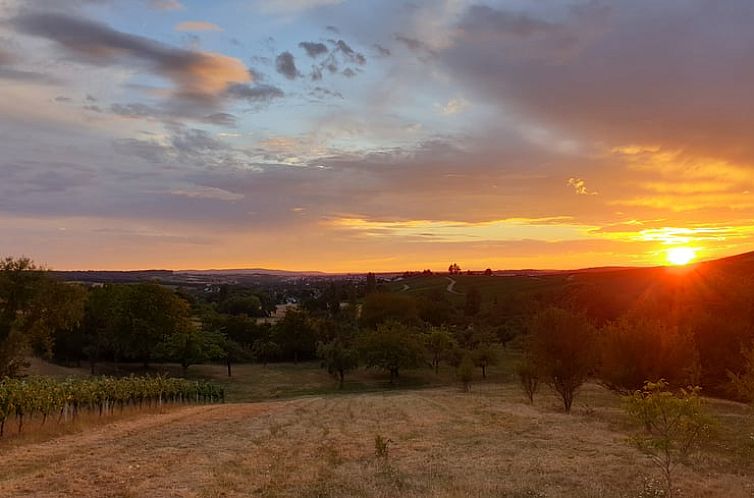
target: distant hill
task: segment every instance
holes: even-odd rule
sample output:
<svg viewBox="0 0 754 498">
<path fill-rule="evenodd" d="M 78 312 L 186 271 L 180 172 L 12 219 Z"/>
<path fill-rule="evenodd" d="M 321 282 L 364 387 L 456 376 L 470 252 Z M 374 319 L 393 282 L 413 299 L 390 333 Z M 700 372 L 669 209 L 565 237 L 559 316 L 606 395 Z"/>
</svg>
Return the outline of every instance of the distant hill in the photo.
<svg viewBox="0 0 754 498">
<path fill-rule="evenodd" d="M 176 274 L 197 275 L 258 275 L 281 276 L 320 276 L 327 275 L 327 273 L 319 271 L 294 271 L 259 268 L 252 268 L 250 269 L 218 269 L 196 270 L 179 270 L 172 272 Z"/>
</svg>

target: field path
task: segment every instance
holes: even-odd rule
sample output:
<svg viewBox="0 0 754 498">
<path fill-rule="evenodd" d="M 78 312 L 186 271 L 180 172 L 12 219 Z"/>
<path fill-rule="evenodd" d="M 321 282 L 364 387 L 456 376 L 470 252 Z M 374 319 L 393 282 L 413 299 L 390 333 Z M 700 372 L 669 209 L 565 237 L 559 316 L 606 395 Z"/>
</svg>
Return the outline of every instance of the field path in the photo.
<svg viewBox="0 0 754 498">
<path fill-rule="evenodd" d="M 456 280 L 450 277 L 446 277 L 446 278 L 449 282 L 449 283 L 446 289 L 448 293 L 457 294 L 461 294 L 453 289 L 456 284 Z"/>
</svg>

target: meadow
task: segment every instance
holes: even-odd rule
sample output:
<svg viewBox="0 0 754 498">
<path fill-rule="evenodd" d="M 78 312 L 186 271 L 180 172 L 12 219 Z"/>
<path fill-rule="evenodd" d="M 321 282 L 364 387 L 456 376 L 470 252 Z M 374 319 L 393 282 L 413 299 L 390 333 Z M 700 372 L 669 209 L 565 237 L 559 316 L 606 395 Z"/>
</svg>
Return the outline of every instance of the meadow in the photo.
<svg viewBox="0 0 754 498">
<path fill-rule="evenodd" d="M 510 371 L 511 356 L 498 367 L 490 369 L 488 380 L 474 380 L 469 393 L 463 393 L 451 369 L 442 368 L 438 377 L 429 369 L 405 371 L 398 387 L 388 388 L 383 374 L 361 368 L 353 374 L 342 391 L 317 363 L 241 365 L 228 380 L 222 366 L 205 365 L 191 368 L 192 375 L 215 380 L 227 389 L 230 404 L 165 408 L 159 413 L 143 413 L 67 429 L 65 433 L 6 440 L 0 444 L 0 496 L 100 496 L 123 497 L 158 496 L 222 497 L 249 496 L 285 497 L 498 496 L 521 497 L 549 496 L 618 497 L 661 496 L 658 472 L 645 456 L 626 442 L 633 429 L 616 394 L 590 382 L 580 390 L 571 414 L 563 413 L 559 399 L 545 387 L 530 405 Z M 716 496 L 745 497 L 754 494 L 754 418 L 748 405 L 709 398 L 708 407 L 719 422 L 713 437 L 700 453 L 676 469 L 676 484 L 684 497 Z M 380 453 L 374 443 L 378 436 L 387 442 Z M 37 361 L 33 368 L 44 371 L 46 365 Z M 55 367 L 58 374 L 72 373 Z M 162 370 L 181 367 L 162 365 Z"/>
</svg>

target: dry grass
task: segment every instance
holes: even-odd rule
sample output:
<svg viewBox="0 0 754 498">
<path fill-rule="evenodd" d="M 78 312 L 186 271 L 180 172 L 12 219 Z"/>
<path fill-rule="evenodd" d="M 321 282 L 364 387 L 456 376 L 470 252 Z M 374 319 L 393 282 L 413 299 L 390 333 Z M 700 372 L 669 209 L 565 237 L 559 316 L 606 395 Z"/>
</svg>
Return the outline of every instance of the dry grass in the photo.
<svg viewBox="0 0 754 498">
<path fill-rule="evenodd" d="M 0 450 L 0 496 L 195 497 L 371 497 L 564 496 L 573 497 L 638 496 L 644 477 L 656 475 L 644 457 L 625 443 L 627 428 L 614 395 L 591 385 L 581 393 L 570 416 L 560 412 L 556 399 L 549 394 L 539 397 L 535 406 L 529 406 L 513 384 L 476 384 L 468 395 L 455 388 L 328 396 L 310 396 L 286 401 L 180 408 L 163 415 L 150 415 L 117 422 L 80 434 Z M 714 446 L 690 466 L 678 468 L 678 482 L 686 497 L 718 496 L 735 497 L 753 496 L 751 459 L 746 460 L 746 443 L 740 442 L 754 432 L 748 412 L 739 405 L 720 402 L 714 406 L 728 432 L 719 437 Z M 386 459 L 375 456 L 375 438 L 378 434 L 390 440 Z"/>
</svg>

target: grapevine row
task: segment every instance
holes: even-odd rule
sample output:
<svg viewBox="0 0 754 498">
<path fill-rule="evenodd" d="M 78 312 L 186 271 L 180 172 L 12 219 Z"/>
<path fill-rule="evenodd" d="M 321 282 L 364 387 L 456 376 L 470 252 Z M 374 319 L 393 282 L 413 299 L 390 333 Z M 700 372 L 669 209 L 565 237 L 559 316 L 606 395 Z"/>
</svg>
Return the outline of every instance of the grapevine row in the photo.
<svg viewBox="0 0 754 498">
<path fill-rule="evenodd" d="M 165 403 L 215 403 L 224 401 L 224 393 L 222 389 L 208 382 L 178 379 L 159 376 L 149 377 L 130 377 L 121 378 L 103 377 L 87 379 L 67 379 L 62 381 L 41 377 L 22 379 L 0 379 L 0 437 L 3 437 L 6 421 L 14 416 L 18 426 L 18 432 L 21 432 L 25 421 L 35 418 L 40 419 L 42 425 L 51 420 L 59 424 L 73 420 L 82 412 L 96 413 L 100 416 L 112 414 L 116 409 L 122 410 L 127 407 L 141 408 L 159 406 Z"/>
</svg>

